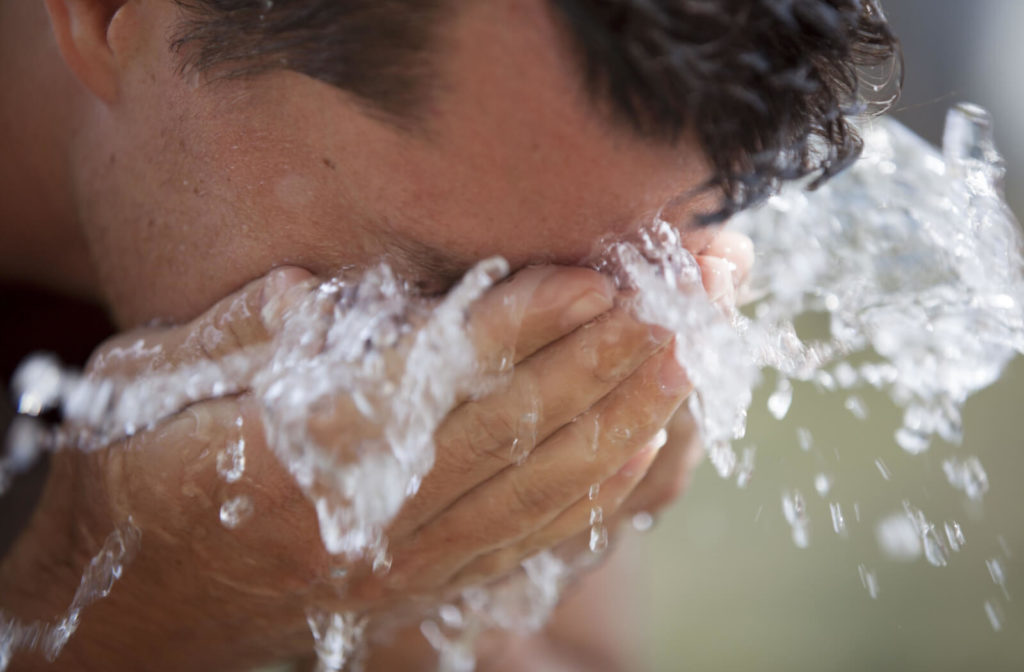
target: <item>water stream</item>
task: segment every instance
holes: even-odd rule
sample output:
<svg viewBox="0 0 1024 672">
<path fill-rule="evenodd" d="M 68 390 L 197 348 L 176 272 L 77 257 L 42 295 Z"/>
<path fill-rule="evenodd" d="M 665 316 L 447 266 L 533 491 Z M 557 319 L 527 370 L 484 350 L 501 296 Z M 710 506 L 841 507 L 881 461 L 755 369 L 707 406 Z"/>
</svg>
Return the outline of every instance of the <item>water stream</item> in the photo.
<svg viewBox="0 0 1024 672">
<path fill-rule="evenodd" d="M 869 416 L 857 389 L 883 389 L 904 412 L 892 440 L 910 454 L 924 452 L 935 438 L 957 444 L 962 438 L 961 408 L 970 395 L 994 381 L 1014 354 L 1024 351 L 1024 286 L 1017 224 L 1001 197 L 1002 163 L 992 141 L 990 119 L 978 108 L 964 104 L 951 110 L 941 153 L 889 118 L 863 122 L 864 155 L 851 169 L 812 193 L 793 185 L 756 210 L 739 215 L 729 224 L 753 238 L 759 258 L 749 282 L 750 306 L 725 315 L 702 291 L 699 268 L 670 224 L 656 220 L 635 240 L 610 242 L 593 264 L 635 292 L 625 305 L 640 318 L 676 331 L 676 354 L 697 389 L 689 401 L 718 474 L 745 486 L 754 469 L 754 447 L 737 450 L 755 387 L 771 384 L 768 411 L 781 421 L 794 403 L 793 384 L 811 384 L 824 393 L 840 395 L 850 413 L 863 420 Z M 0 468 L 0 486 L 31 463 L 40 450 L 100 448 L 111 440 L 149 428 L 190 402 L 252 388 L 260 398 L 268 443 L 316 508 L 323 545 L 330 553 L 373 563 L 375 571 L 389 571 L 386 526 L 434 463 L 433 431 L 461 396 L 486 393 L 508 377 L 480 372 L 464 327 L 466 308 L 509 270 L 502 259 L 479 263 L 440 304 L 416 295 L 383 264 L 358 277 L 341 277 L 325 282 L 290 311 L 279 336 L 256 357 L 237 357 L 130 380 L 95 379 L 62 368 L 49 357 L 32 358 L 16 374 L 20 413 Z M 603 510 L 593 505 L 590 552 L 574 559 L 543 552 L 522 563 L 521 571 L 498 585 L 472 587 L 420 615 L 420 631 L 438 651 L 443 670 L 472 670 L 474 636 L 491 627 L 530 632 L 542 627 L 572 573 L 593 563 L 608 542 Z M 0 670 L 17 648 L 39 647 L 56 656 L 88 603 L 107 594 L 139 541 L 127 521 L 93 561 L 67 614 L 51 624 L 25 624 L 0 615 Z M 942 567 L 965 541 L 957 522 L 934 523 L 908 501 L 902 512 L 876 523 L 879 546 L 892 556 L 922 552 L 931 564 Z M 338 670 L 357 657 L 366 622 L 362 614 L 309 611 L 309 622 L 323 670 Z M 979 459 L 968 455 L 944 461 L 951 495 L 983 498 L 989 483 Z M 351 400 L 358 422 L 340 435 L 316 432 L 310 413 L 341 396 Z M 806 494 L 786 489 L 781 506 L 797 546 L 810 545 Z M 240 437 L 217 456 L 218 473 L 225 482 L 237 482 L 246 468 L 246 444 Z M 223 502 L 216 514 L 229 530 L 257 513 L 244 494 Z M 31 418 L 57 406 L 83 432 L 55 434 Z M 511 446 L 510 462 L 519 461 L 535 440 L 536 417 L 523 417 L 522 445 Z M 839 535 L 861 512 L 830 501 L 831 527 Z M 876 573 L 860 564 L 860 580 L 873 598 L 879 592 Z M 818 474 L 816 493 L 825 499 L 838 475 Z M 1008 598 L 999 561 L 994 558 L 986 569 Z M 990 600 L 984 611 L 998 630 L 1003 606 Z M 808 318 L 824 325 L 812 339 L 796 327 Z M 801 428 L 798 440 L 805 451 L 814 444 L 814 428 Z M 651 527 L 649 514 L 632 520 L 638 530 Z M 889 470 L 880 456 L 875 464 L 884 479 Z"/>
</svg>

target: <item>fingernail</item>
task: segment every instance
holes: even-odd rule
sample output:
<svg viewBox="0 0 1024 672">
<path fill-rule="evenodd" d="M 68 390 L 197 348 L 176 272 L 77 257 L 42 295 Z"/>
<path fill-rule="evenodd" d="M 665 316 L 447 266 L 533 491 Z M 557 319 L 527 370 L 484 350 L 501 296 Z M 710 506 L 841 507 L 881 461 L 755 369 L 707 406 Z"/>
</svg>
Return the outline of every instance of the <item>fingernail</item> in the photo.
<svg viewBox="0 0 1024 672">
<path fill-rule="evenodd" d="M 732 268 L 734 285 L 738 286 L 744 282 L 755 260 L 755 252 L 753 242 L 745 235 L 735 235 L 730 237 L 724 249 L 725 256 L 730 262 Z"/>
<path fill-rule="evenodd" d="M 603 293 L 591 290 L 587 292 L 573 302 L 562 316 L 562 323 L 565 328 L 576 326 L 587 322 L 610 309 L 613 304 L 611 297 Z"/>
<path fill-rule="evenodd" d="M 738 286 L 744 281 L 755 260 L 755 252 L 752 240 L 745 235 L 734 231 L 725 230 L 719 233 L 701 254 L 721 258 L 730 262 L 734 284 Z"/>
<path fill-rule="evenodd" d="M 690 383 L 687 375 L 681 364 L 677 361 L 676 357 L 672 356 L 663 363 L 659 370 L 659 384 L 662 390 L 667 393 L 675 393 L 684 388 Z"/>
<path fill-rule="evenodd" d="M 711 300 L 715 301 L 727 292 L 732 285 L 732 274 L 727 261 L 718 257 L 704 256 L 701 258 L 702 272 L 702 279 L 706 293 Z"/>
<path fill-rule="evenodd" d="M 261 316 L 265 324 L 272 325 L 280 318 L 284 308 L 284 297 L 290 289 L 313 276 L 307 271 L 297 267 L 284 267 L 273 271 L 266 277 L 260 298 L 261 304 Z"/>
<path fill-rule="evenodd" d="M 286 267 L 273 270 L 268 275 L 264 283 L 264 287 L 262 297 L 263 306 L 266 306 L 276 298 L 282 295 L 289 289 L 310 277 L 310 273 L 302 269 L 294 267 Z"/>
</svg>

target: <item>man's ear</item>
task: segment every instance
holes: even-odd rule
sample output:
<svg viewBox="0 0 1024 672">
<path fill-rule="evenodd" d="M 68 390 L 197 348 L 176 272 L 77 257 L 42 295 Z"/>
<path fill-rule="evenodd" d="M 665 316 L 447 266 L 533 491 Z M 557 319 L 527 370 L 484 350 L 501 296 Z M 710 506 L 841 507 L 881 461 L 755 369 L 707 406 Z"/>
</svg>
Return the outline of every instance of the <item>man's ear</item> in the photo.
<svg viewBox="0 0 1024 672">
<path fill-rule="evenodd" d="M 124 23 L 126 6 L 131 4 L 133 0 L 45 0 L 56 42 L 65 62 L 81 83 L 97 97 L 108 103 L 117 99 L 119 84 L 119 63 L 117 57 L 117 35 L 120 22 Z"/>
</svg>

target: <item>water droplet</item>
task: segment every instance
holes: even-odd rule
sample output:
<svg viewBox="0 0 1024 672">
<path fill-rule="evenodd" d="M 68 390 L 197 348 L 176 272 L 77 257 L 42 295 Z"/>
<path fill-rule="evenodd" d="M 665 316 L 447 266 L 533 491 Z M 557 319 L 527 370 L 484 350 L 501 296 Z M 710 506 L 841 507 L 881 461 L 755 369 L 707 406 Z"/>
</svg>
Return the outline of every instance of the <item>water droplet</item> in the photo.
<svg viewBox="0 0 1024 672">
<path fill-rule="evenodd" d="M 709 461 L 715 468 L 720 477 L 725 478 L 731 477 L 734 472 L 737 461 L 737 457 L 731 444 L 722 440 L 721 442 L 712 442 L 708 448 L 708 457 Z"/>
<path fill-rule="evenodd" d="M 596 499 L 600 491 L 600 483 L 594 483 L 589 487 L 588 494 L 588 499 L 592 501 Z"/>
<path fill-rule="evenodd" d="M 539 416 L 539 396 L 531 392 L 529 396 L 530 409 L 522 414 L 518 419 L 516 425 L 516 434 L 511 447 L 510 459 L 517 465 L 521 465 L 536 446 Z"/>
<path fill-rule="evenodd" d="M 867 407 L 861 398 L 855 395 L 850 395 L 844 402 L 844 406 L 855 417 L 860 420 L 865 420 L 868 416 Z"/>
<path fill-rule="evenodd" d="M 379 550 L 375 555 L 372 564 L 372 572 L 377 576 L 385 575 L 390 572 L 392 565 L 392 556 L 385 550 Z"/>
<path fill-rule="evenodd" d="M 927 450 L 930 444 L 930 439 L 926 436 L 905 427 L 898 429 L 895 434 L 895 438 L 898 445 L 906 452 L 912 454 L 919 454 Z"/>
<path fill-rule="evenodd" d="M 792 383 L 786 378 L 780 378 L 778 382 L 775 390 L 770 396 L 767 402 L 767 406 L 769 411 L 776 420 L 782 420 L 787 414 L 792 404 L 793 392 Z"/>
<path fill-rule="evenodd" d="M 877 458 L 875 461 L 875 465 L 880 473 L 883 479 L 887 481 L 891 479 L 891 472 L 881 458 Z"/>
<path fill-rule="evenodd" d="M 756 446 L 748 446 L 743 448 L 740 459 L 736 467 L 736 483 L 739 488 L 745 488 L 749 483 L 754 473 Z"/>
<path fill-rule="evenodd" d="M 817 386 L 825 390 L 832 391 L 836 389 L 835 379 L 830 373 L 824 370 L 817 370 L 814 375 L 814 381 Z"/>
<path fill-rule="evenodd" d="M 646 512 L 641 512 L 634 514 L 631 520 L 632 527 L 639 532 L 644 532 L 648 531 L 653 527 L 654 519 L 650 513 Z"/>
<path fill-rule="evenodd" d="M 871 599 L 877 599 L 878 595 L 878 586 L 877 577 L 874 571 L 869 571 L 863 563 L 858 566 L 858 571 L 862 585 L 868 592 Z"/>
<path fill-rule="evenodd" d="M 464 620 L 462 612 L 457 606 L 450 604 L 443 604 L 438 607 L 438 614 L 442 621 L 447 627 L 457 629 L 462 628 L 464 624 Z"/>
<path fill-rule="evenodd" d="M 833 527 L 836 534 L 842 535 L 846 535 L 846 523 L 842 512 L 841 505 L 837 502 L 830 502 L 829 506 Z"/>
<path fill-rule="evenodd" d="M 250 498 L 245 495 L 240 495 L 227 500 L 221 505 L 219 514 L 221 523 L 229 529 L 235 529 L 249 517 L 253 513 L 254 507 Z"/>
<path fill-rule="evenodd" d="M 796 430 L 798 444 L 803 452 L 809 452 L 813 444 L 813 438 L 811 433 L 807 428 L 799 427 Z"/>
<path fill-rule="evenodd" d="M 604 552 L 607 548 L 608 544 L 608 536 L 606 527 L 602 524 L 591 527 L 590 531 L 589 546 L 591 552 L 599 554 Z"/>
<path fill-rule="evenodd" d="M 584 458 L 588 461 L 594 461 L 598 453 L 602 436 L 602 430 L 598 414 L 594 414 L 590 422 L 592 423 L 590 436 L 590 440 L 587 445 L 587 451 Z"/>
<path fill-rule="evenodd" d="M 782 505 L 784 516 L 791 528 L 793 542 L 799 548 L 806 548 L 809 544 L 809 531 L 810 521 L 807 514 L 805 502 L 800 492 L 795 490 L 791 492 L 784 492 L 782 498 Z"/>
<path fill-rule="evenodd" d="M 1002 610 L 998 604 L 993 600 L 987 600 L 984 604 L 984 608 L 986 615 L 993 630 L 997 632 L 1001 631 L 1004 618 Z"/>
<path fill-rule="evenodd" d="M 947 550 L 941 539 L 938 536 L 934 529 L 929 529 L 923 535 L 923 545 L 926 558 L 931 565 L 938 567 L 943 567 L 948 564 L 949 558 Z"/>
<path fill-rule="evenodd" d="M 979 459 L 973 455 L 962 460 L 952 458 L 947 459 L 942 462 L 943 470 L 951 486 L 964 492 L 970 500 L 979 501 L 988 490 L 989 486 L 987 475 Z"/>
<path fill-rule="evenodd" d="M 59 404 L 64 383 L 64 377 L 59 361 L 53 354 L 39 353 L 28 357 L 17 368 L 12 378 L 13 395 L 18 399 L 18 412 L 26 415 L 37 416 L 48 410 L 55 408 Z"/>
<path fill-rule="evenodd" d="M 883 553 L 892 559 L 902 561 L 911 561 L 920 557 L 922 550 L 921 539 L 913 522 L 905 513 L 895 513 L 881 520 L 877 525 L 875 531 L 878 544 Z"/>
<path fill-rule="evenodd" d="M 958 522 L 953 521 L 945 523 L 944 527 L 948 543 L 952 551 L 957 552 L 965 545 L 965 537 Z"/>
<path fill-rule="evenodd" d="M 1010 597 L 1006 585 L 1005 573 L 1002 564 L 998 558 L 991 558 L 985 561 L 990 577 L 995 584 L 1000 588 L 1005 598 L 1009 601 Z"/>
<path fill-rule="evenodd" d="M 833 370 L 834 377 L 840 388 L 847 389 L 852 387 L 858 383 L 858 375 L 855 369 L 847 362 L 843 361 L 838 363 Z"/>
<path fill-rule="evenodd" d="M 814 479 L 814 487 L 819 496 L 824 497 L 829 493 L 832 485 L 832 479 L 824 473 L 818 473 Z"/>
<path fill-rule="evenodd" d="M 221 477 L 228 483 L 233 483 L 239 480 L 244 473 L 246 461 L 245 454 L 245 440 L 239 437 L 238 441 L 231 443 L 217 455 L 217 470 Z"/>
<path fill-rule="evenodd" d="M 589 548 L 594 553 L 601 553 L 606 550 L 608 543 L 608 535 L 603 519 L 603 509 L 599 506 L 592 506 L 590 513 L 590 527 Z"/>
</svg>

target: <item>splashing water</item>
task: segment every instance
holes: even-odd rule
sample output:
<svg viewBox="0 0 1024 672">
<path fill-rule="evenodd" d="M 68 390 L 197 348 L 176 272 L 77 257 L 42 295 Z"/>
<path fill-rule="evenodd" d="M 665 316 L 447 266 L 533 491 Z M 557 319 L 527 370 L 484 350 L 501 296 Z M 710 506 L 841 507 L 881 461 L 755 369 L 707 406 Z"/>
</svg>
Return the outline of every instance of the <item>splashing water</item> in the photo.
<svg viewBox="0 0 1024 672">
<path fill-rule="evenodd" d="M 318 660 L 317 672 L 339 672 L 357 656 L 362 645 L 363 632 L 366 625 L 365 619 L 357 615 L 327 612 L 320 610 L 310 610 L 307 615 L 307 620 L 315 642 L 314 647 Z"/>
<path fill-rule="evenodd" d="M 766 368 L 774 370 L 769 412 L 779 420 L 791 412 L 795 381 L 841 392 L 852 415 L 863 419 L 869 410 L 854 390 L 866 386 L 886 391 L 905 412 L 893 439 L 908 453 L 924 452 L 935 437 L 957 444 L 962 436 L 960 409 L 969 395 L 994 381 L 1014 353 L 1024 351 L 1024 292 L 1016 224 L 1000 196 L 1001 162 L 993 146 L 987 114 L 970 105 L 951 111 L 942 155 L 893 121 L 881 119 L 864 126 L 865 152 L 859 163 L 812 194 L 791 187 L 757 210 L 737 216 L 731 225 L 753 238 L 760 259 L 748 283 L 755 304 L 750 314 L 725 313 L 703 293 L 699 266 L 672 225 L 658 219 L 632 242 L 612 241 L 593 264 L 633 291 L 623 305 L 642 320 L 676 332 L 675 354 L 696 389 L 689 403 L 717 472 L 745 486 L 753 471 L 753 449 L 738 457 L 731 443 L 744 436 L 751 397 Z M 360 277 L 329 280 L 290 310 L 277 339 L 260 356 L 232 357 L 127 381 L 82 377 L 39 357 L 27 362 L 16 381 L 21 412 L 31 417 L 59 405 L 66 417 L 92 430 L 88 449 L 153 425 L 192 401 L 235 393 L 250 384 L 256 392 L 269 445 L 315 506 L 323 544 L 330 553 L 368 559 L 388 571 L 386 526 L 434 463 L 433 433 L 459 397 L 484 391 L 495 381 L 481 376 L 465 326 L 465 310 L 509 268 L 500 258 L 481 262 L 438 306 L 417 297 L 383 264 Z M 424 619 L 420 629 L 452 669 L 473 669 L 473 636 L 492 626 L 526 632 L 542 628 L 569 576 L 594 558 L 565 559 L 545 551 L 523 562 L 519 573 L 494 586 L 466 588 L 455 605 L 442 605 Z M 876 527 L 879 543 L 891 556 L 945 565 L 964 542 L 958 523 L 932 524 L 922 511 L 909 505 Z M 360 615 L 310 611 L 309 622 L 323 670 L 341 669 L 356 653 L 366 623 Z M 81 612 L 77 597 L 59 637 L 5 618 L 0 626 L 0 654 L 45 641 L 66 641 Z M 949 461 L 950 482 L 974 499 L 989 487 L 982 468 L 971 459 Z M 798 547 L 810 544 L 807 502 L 798 490 L 788 490 L 781 505 Z M 357 423 L 324 432 L 309 422 L 316 409 L 350 398 Z M 20 470 L 47 441 L 23 426 L 17 458 L 4 457 L 0 477 Z M 217 458 L 221 478 L 237 487 L 246 463 L 241 440 Z M 99 597 L 130 554 L 122 532 L 116 569 L 87 571 L 90 600 Z M 828 316 L 829 336 L 806 343 L 793 323 L 805 313 Z M 591 549 L 601 551 L 608 542 L 603 513 L 595 504 L 591 522 Z M 224 503 L 220 516 L 229 528 L 243 521 L 244 493 Z M 535 441 L 536 419 L 528 413 L 517 430 L 526 450 Z M 862 565 L 857 570 L 870 597 L 877 596 L 877 575 Z M 838 502 L 829 502 L 835 532 L 844 534 L 848 523 Z M 799 428 L 796 439 L 805 452 L 814 445 L 810 430 Z M 984 607 L 995 628 L 1003 619 L 991 601 Z M 823 475 L 815 490 L 828 496 L 833 477 Z M 856 352 L 867 360 L 855 366 L 845 359 Z M 650 527 L 650 515 L 633 521 L 640 528 Z M 998 564 L 989 566 L 994 582 L 1003 572 Z M 888 480 L 890 470 L 879 460 L 878 471 Z M 145 341 L 130 346 L 144 355 Z"/>
<path fill-rule="evenodd" d="M 465 310 L 509 268 L 503 260 L 493 259 L 481 263 L 432 311 L 427 301 L 414 299 L 386 265 L 377 267 L 359 282 L 328 281 L 291 312 L 268 365 L 254 380 L 264 407 L 263 419 L 269 444 L 315 505 L 324 544 L 329 553 L 359 556 L 369 549 L 379 550 L 384 544 L 383 529 L 433 465 L 433 432 L 460 396 L 481 388 L 474 346 L 464 328 Z M 310 411 L 348 394 L 353 398 L 363 424 L 318 437 L 309 426 Z M 405 360 L 391 355 L 409 339 Z M 418 320 L 424 325 L 414 333 L 408 325 Z M 326 325 L 322 315 L 332 316 Z"/>
<path fill-rule="evenodd" d="M 23 623 L 11 618 L 0 612 L 0 670 L 6 669 L 15 650 L 41 650 L 48 661 L 54 661 L 77 629 L 83 612 L 89 605 L 107 596 L 117 580 L 121 578 L 125 566 L 139 549 L 140 533 L 130 519 L 108 536 L 100 550 L 90 561 L 83 573 L 80 583 L 64 616 L 52 623 L 37 621 Z"/>
</svg>

